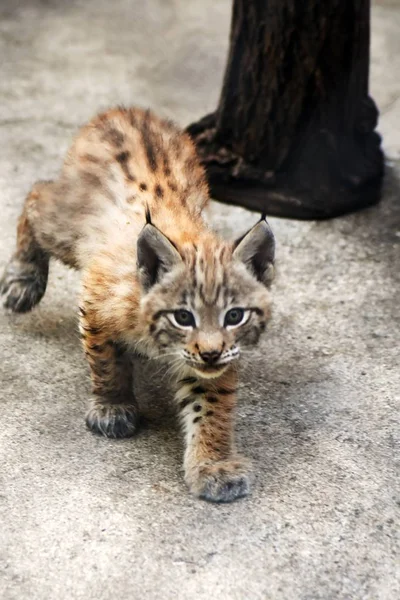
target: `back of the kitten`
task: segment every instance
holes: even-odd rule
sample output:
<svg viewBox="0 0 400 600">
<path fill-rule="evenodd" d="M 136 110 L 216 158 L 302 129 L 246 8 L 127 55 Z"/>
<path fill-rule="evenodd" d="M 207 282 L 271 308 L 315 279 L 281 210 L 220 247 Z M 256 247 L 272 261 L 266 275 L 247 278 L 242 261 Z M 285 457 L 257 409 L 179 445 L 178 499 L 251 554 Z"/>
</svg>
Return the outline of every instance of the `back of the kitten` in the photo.
<svg viewBox="0 0 400 600">
<path fill-rule="evenodd" d="M 71 267 L 80 269 L 103 247 L 122 235 L 133 246 L 144 224 L 146 210 L 153 212 L 164 212 L 164 219 L 172 228 L 174 219 L 187 213 L 188 225 L 198 218 L 209 197 L 203 170 L 198 163 L 194 147 L 189 137 L 169 122 L 160 119 L 148 111 L 137 109 L 114 109 L 98 116 L 81 129 L 70 150 L 57 180 L 36 183 L 26 200 L 17 230 L 17 249 L 6 269 L 0 284 L 0 292 L 5 296 L 4 305 L 15 312 L 30 311 L 42 298 L 46 289 L 50 256 L 55 257 Z"/>
</svg>

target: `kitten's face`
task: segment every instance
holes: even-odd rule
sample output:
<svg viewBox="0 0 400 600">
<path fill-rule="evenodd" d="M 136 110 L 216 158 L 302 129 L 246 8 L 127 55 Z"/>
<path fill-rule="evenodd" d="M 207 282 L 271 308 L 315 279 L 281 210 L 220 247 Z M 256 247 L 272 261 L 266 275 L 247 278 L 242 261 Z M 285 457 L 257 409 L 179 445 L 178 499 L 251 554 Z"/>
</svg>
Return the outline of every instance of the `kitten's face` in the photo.
<svg viewBox="0 0 400 600">
<path fill-rule="evenodd" d="M 214 281 L 209 277 L 207 286 L 201 279 L 201 275 L 207 275 L 212 268 L 206 268 L 202 273 L 199 269 L 194 279 L 190 268 L 184 268 L 182 272 L 172 273 L 151 295 L 158 293 L 157 297 L 148 299 L 156 309 L 152 314 L 152 321 L 149 327 L 149 333 L 159 353 L 169 355 L 172 361 L 182 362 L 204 377 L 216 377 L 233 361 L 238 360 L 242 347 L 256 344 L 270 315 L 270 304 L 268 290 L 254 279 L 242 266 L 230 263 L 214 270 Z"/>
<path fill-rule="evenodd" d="M 243 241 L 234 249 L 230 245 L 210 239 L 204 246 L 197 248 L 191 247 L 184 250 L 168 265 L 157 283 L 151 285 L 144 296 L 142 308 L 148 327 L 149 342 L 159 356 L 164 356 L 178 368 L 188 367 L 201 377 L 210 378 L 217 377 L 233 362 L 238 360 L 242 347 L 256 344 L 270 316 L 270 294 L 265 284 L 271 279 L 272 262 L 262 264 L 264 283 L 260 281 L 260 273 L 249 267 L 250 254 L 239 251 Z M 146 253 L 148 259 L 148 247 Z"/>
</svg>

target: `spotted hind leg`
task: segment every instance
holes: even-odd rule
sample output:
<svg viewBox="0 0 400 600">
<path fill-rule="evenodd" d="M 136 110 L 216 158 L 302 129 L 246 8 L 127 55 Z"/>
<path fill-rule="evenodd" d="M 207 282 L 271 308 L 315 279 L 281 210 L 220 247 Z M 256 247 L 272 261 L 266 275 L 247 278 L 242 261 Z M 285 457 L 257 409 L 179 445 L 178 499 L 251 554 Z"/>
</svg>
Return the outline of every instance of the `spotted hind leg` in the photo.
<svg viewBox="0 0 400 600">
<path fill-rule="evenodd" d="M 124 346 L 113 340 L 104 318 L 100 318 L 92 301 L 88 299 L 90 292 L 86 286 L 85 293 L 86 299 L 82 298 L 80 310 L 80 331 L 85 352 L 90 368 L 93 387 L 93 393 L 86 416 L 86 425 L 93 432 L 111 438 L 119 438 L 130 437 L 136 433 L 139 422 L 139 409 L 133 393 L 133 370 L 131 357 Z"/>
<path fill-rule="evenodd" d="M 3 297 L 4 306 L 12 311 L 21 313 L 30 311 L 41 299 L 45 292 L 47 283 L 49 266 L 49 255 L 37 242 L 34 236 L 33 228 L 28 216 L 28 204 L 30 197 L 35 193 L 33 189 L 28 197 L 18 223 L 17 234 L 17 247 L 16 251 L 7 265 L 0 281 L 0 293 Z"/>
</svg>

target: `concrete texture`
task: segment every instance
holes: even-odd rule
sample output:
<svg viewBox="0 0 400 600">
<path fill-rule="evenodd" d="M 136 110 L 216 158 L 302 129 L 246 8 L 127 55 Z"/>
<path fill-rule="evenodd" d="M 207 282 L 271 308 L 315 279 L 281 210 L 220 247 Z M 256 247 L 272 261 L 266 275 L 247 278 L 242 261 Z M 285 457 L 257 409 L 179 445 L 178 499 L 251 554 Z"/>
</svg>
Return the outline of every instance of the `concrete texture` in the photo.
<svg viewBox="0 0 400 600">
<path fill-rule="evenodd" d="M 0 534 L 0 595 L 3 600 L 158 598 L 309 600 L 394 600 L 400 597 L 399 522 L 399 409 L 400 97 L 400 2 L 374 2 L 373 19 L 371 90 L 382 111 L 379 130 L 384 134 L 388 165 L 383 203 L 365 212 L 324 223 L 270 220 L 277 237 L 279 274 L 275 288 L 275 318 L 261 348 L 245 359 L 237 426 L 239 447 L 253 460 L 257 476 L 251 497 L 231 505 L 214 506 L 189 497 L 180 472 L 182 445 L 168 401 L 168 381 L 156 377 L 145 364 L 137 366 L 136 386 L 147 421 L 137 439 L 110 442 L 87 433 L 82 419 L 89 388 L 88 371 L 78 342 L 75 312 L 78 276 L 54 263 L 45 300 L 31 315 L 13 317 L 0 312 L 1 441 Z M 100 109 L 118 103 L 147 105 L 185 125 L 213 108 L 218 98 L 228 40 L 230 0 L 113 0 L 41 0 L 2 0 L 0 7 L 0 179 L 0 268 L 6 262 L 15 241 L 15 225 L 24 196 L 35 179 L 54 176 L 76 127 Z M 255 214 L 214 203 L 209 216 L 226 235 L 236 235 L 255 221 Z"/>
</svg>

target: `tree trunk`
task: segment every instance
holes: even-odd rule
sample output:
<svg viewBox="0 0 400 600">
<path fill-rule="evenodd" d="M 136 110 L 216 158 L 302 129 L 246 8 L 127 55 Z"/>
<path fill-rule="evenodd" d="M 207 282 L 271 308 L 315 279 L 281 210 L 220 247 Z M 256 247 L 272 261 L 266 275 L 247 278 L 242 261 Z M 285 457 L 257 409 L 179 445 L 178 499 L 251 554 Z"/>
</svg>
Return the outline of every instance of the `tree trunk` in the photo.
<svg viewBox="0 0 400 600">
<path fill-rule="evenodd" d="M 234 0 L 228 61 L 219 105 L 216 111 L 187 128 L 196 143 L 200 157 L 207 170 L 212 195 L 217 199 L 264 212 L 270 215 L 303 219 L 314 219 L 334 217 L 378 202 L 383 174 L 383 154 L 380 148 L 380 137 L 374 130 L 377 123 L 378 111 L 368 92 L 370 0 Z"/>
</svg>

